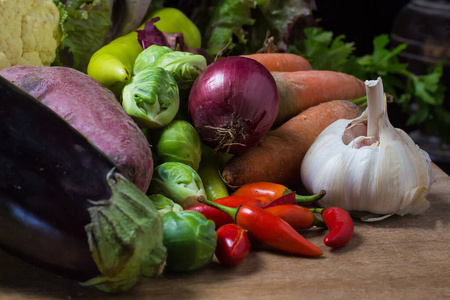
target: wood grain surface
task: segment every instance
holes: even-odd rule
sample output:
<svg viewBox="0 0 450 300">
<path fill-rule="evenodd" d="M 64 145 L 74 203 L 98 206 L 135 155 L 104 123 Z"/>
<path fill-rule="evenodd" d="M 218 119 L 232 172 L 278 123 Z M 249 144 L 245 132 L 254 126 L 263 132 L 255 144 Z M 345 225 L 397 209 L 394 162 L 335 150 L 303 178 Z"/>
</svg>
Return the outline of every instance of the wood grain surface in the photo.
<svg viewBox="0 0 450 300">
<path fill-rule="evenodd" d="M 246 260 L 240 265 L 235 267 L 224 267 L 215 260 L 208 266 L 195 272 L 183 274 L 166 272 L 158 278 L 142 280 L 137 286 L 123 294 L 109 295 L 92 288 L 86 288 L 73 281 L 50 273 L 27 264 L 3 252 L 0 252 L 0 300 L 19 299 L 160 299 L 360 299 L 450 299 L 450 220 L 448 216 L 450 209 L 450 177 L 434 164 L 436 181 L 428 198 L 432 206 L 421 215 L 400 217 L 395 216 L 376 223 L 365 223 L 355 219 L 355 233 L 349 244 L 342 248 L 331 250 L 324 246 L 322 241 L 327 231 L 322 230 L 310 230 L 303 232 L 304 236 L 320 247 L 324 252 L 323 257 L 314 259 L 292 256 L 255 245 Z"/>
</svg>

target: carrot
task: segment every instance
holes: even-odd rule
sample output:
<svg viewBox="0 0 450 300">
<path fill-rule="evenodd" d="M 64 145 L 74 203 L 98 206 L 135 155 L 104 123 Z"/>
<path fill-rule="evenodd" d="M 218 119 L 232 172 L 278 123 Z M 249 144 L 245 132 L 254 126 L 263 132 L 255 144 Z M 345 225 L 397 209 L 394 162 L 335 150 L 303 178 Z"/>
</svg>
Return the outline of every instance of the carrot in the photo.
<svg viewBox="0 0 450 300">
<path fill-rule="evenodd" d="M 242 55 L 241 56 L 253 59 L 259 62 L 263 65 L 270 71 L 290 72 L 297 71 L 305 71 L 312 70 L 310 63 L 304 58 L 302 56 L 290 53 L 254 53 L 256 54 Z"/>
<path fill-rule="evenodd" d="M 275 126 L 279 126 L 305 109 L 330 100 L 348 100 L 361 97 L 365 95 L 365 89 L 364 82 L 354 76 L 344 73 L 334 71 L 318 70 L 310 71 L 286 72 L 271 72 L 276 82 L 279 94 L 279 108 L 277 117 L 274 124 Z"/>
<path fill-rule="evenodd" d="M 339 119 L 353 119 L 361 114 L 360 108 L 351 102 L 346 100 L 335 100 L 320 104 L 305 110 L 276 129 L 270 132 L 255 146 L 235 156 L 225 164 L 222 174 L 222 178 L 227 185 L 234 188 L 253 182 L 260 182 L 264 181 L 282 184 L 294 190 L 301 185 L 300 174 L 300 168 L 304 155 L 317 137 L 328 125 Z"/>
</svg>

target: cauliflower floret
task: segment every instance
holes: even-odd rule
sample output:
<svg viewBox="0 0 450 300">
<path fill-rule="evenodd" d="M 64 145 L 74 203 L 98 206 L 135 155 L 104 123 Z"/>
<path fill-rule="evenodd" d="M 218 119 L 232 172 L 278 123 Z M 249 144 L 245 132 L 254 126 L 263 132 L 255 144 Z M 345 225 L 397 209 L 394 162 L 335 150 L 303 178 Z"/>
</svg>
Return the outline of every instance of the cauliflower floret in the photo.
<svg viewBox="0 0 450 300">
<path fill-rule="evenodd" d="M 56 50 L 59 44 L 60 37 L 59 26 L 59 11 L 53 0 L 0 0 L 0 69 L 16 65 L 48 66 L 55 60 L 56 54 Z"/>
</svg>

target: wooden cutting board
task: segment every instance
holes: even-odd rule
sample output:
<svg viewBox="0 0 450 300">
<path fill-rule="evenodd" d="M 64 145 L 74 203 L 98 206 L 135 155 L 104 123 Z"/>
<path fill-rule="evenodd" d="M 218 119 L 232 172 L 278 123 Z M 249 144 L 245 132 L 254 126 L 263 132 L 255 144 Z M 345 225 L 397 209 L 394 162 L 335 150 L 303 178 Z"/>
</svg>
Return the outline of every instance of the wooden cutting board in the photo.
<svg viewBox="0 0 450 300">
<path fill-rule="evenodd" d="M 0 300 L 19 299 L 200 299 L 393 299 L 450 299 L 450 202 L 450 177 L 434 164 L 436 181 L 428 198 L 432 206 L 421 215 L 400 217 L 395 216 L 376 223 L 365 223 L 355 220 L 355 233 L 349 244 L 342 248 L 331 250 L 324 246 L 322 241 L 327 231 L 321 230 L 309 230 L 304 232 L 304 236 L 317 245 L 324 251 L 323 257 L 316 259 L 298 257 L 270 250 L 261 246 L 253 247 L 248 257 L 241 265 L 234 267 L 224 267 L 215 260 L 205 268 L 192 273 L 180 274 L 165 272 L 160 278 L 144 279 L 134 288 L 123 294 L 111 295 L 103 293 L 95 289 L 82 287 L 78 283 L 52 274 L 27 264 L 3 252 L 0 252 Z"/>
</svg>

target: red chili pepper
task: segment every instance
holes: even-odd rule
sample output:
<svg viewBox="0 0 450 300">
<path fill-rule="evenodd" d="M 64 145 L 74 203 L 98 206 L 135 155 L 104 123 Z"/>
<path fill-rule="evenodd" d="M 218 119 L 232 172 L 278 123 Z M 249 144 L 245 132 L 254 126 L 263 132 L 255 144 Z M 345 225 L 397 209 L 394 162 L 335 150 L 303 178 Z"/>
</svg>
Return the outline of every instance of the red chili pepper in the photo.
<svg viewBox="0 0 450 300">
<path fill-rule="evenodd" d="M 290 225 L 296 230 L 299 230 L 311 228 L 313 226 L 324 226 L 323 221 L 318 219 L 311 210 L 305 207 L 294 204 L 280 204 L 282 205 L 272 206 L 263 209 L 279 217 L 285 221 Z"/>
<path fill-rule="evenodd" d="M 331 207 L 325 208 L 322 212 L 322 217 L 329 231 L 328 235 L 325 237 L 324 242 L 326 246 L 330 247 L 335 248 L 343 246 L 349 242 L 353 234 L 354 229 L 354 225 L 352 220 L 350 216 L 344 209 L 337 207 Z"/>
<path fill-rule="evenodd" d="M 285 195 L 294 192 L 283 185 L 277 183 L 265 182 L 253 182 L 242 186 L 232 193 L 233 196 L 241 196 L 252 197 L 267 201 L 267 204 Z M 307 204 L 315 201 L 321 199 L 325 195 L 325 191 L 322 191 L 317 194 L 312 195 L 308 196 L 303 196 L 295 194 L 295 198 L 296 202 L 300 204 L 302 203 Z"/>
<path fill-rule="evenodd" d="M 260 207 L 249 205 L 242 205 L 237 208 L 227 207 L 205 199 L 201 199 L 205 204 L 210 205 L 229 214 L 233 217 L 235 223 L 245 229 L 254 237 L 261 242 L 273 248 L 288 252 L 294 254 L 306 256 L 315 257 L 322 255 L 322 250 L 307 240 L 301 235 L 285 221 Z"/>
<path fill-rule="evenodd" d="M 186 210 L 193 210 L 199 212 L 204 215 L 208 219 L 214 221 L 216 226 L 216 230 L 225 224 L 234 223 L 233 218 L 228 214 L 218 209 L 212 207 L 205 204 L 200 204 L 184 209 Z M 266 202 L 260 199 L 242 196 L 229 196 L 214 200 L 213 202 L 221 204 L 226 206 L 235 208 L 241 205 L 252 205 L 262 207 L 266 205 Z"/>
<path fill-rule="evenodd" d="M 217 231 L 217 243 L 216 247 L 215 254 L 220 263 L 225 265 L 234 266 L 240 264 L 247 256 L 249 252 L 250 245 L 248 237 L 246 232 L 243 228 L 236 224 L 226 224 L 220 227 Z"/>
</svg>

